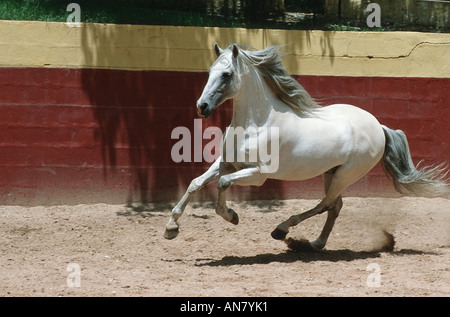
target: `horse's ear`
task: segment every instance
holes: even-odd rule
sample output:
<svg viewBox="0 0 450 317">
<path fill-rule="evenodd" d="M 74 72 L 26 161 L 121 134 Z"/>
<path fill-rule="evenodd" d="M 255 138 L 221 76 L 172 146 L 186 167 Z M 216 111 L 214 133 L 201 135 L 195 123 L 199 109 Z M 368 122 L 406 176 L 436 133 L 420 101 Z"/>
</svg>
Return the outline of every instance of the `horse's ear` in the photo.
<svg viewBox="0 0 450 317">
<path fill-rule="evenodd" d="M 214 44 L 214 49 L 217 56 L 218 57 L 222 54 L 223 50 L 221 49 L 217 43 Z"/>
<path fill-rule="evenodd" d="M 234 44 L 232 50 L 234 59 L 235 57 L 236 59 L 239 53 L 239 50 L 236 44 Z"/>
</svg>

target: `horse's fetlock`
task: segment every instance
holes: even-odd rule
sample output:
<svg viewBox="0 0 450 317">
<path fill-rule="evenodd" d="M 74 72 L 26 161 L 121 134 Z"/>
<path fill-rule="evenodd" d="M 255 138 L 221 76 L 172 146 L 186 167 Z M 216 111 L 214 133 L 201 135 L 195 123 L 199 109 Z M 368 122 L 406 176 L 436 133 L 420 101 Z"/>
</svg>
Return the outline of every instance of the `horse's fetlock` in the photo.
<svg viewBox="0 0 450 317">
<path fill-rule="evenodd" d="M 172 217 L 174 218 L 178 218 L 183 212 L 183 210 L 182 209 L 178 207 L 174 207 L 172 210 Z"/>
</svg>

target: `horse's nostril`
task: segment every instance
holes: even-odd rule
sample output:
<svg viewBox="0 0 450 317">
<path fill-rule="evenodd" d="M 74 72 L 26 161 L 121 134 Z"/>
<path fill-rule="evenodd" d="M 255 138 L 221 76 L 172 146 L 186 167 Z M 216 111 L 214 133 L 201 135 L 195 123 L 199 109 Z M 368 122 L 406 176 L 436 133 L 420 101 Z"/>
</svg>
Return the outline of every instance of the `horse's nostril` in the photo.
<svg viewBox="0 0 450 317">
<path fill-rule="evenodd" d="M 201 104 L 200 107 L 200 108 L 202 112 L 205 111 L 208 106 L 208 103 L 205 102 Z"/>
</svg>

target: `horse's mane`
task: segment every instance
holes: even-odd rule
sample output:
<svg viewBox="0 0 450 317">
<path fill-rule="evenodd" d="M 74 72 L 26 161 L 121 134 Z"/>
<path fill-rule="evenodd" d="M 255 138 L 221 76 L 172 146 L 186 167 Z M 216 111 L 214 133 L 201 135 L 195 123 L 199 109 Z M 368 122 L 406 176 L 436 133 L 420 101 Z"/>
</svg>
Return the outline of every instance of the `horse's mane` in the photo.
<svg viewBox="0 0 450 317">
<path fill-rule="evenodd" d="M 239 55 L 246 64 L 252 66 L 264 79 L 267 84 L 273 91 L 277 97 L 293 109 L 298 111 L 303 114 L 307 114 L 320 107 L 320 106 L 298 82 L 292 77 L 290 75 L 283 65 L 280 57 L 279 50 L 280 46 L 271 46 L 259 51 L 243 50 L 244 46 L 237 44 L 240 49 L 239 51 Z M 227 48 L 231 49 L 232 45 Z"/>
</svg>

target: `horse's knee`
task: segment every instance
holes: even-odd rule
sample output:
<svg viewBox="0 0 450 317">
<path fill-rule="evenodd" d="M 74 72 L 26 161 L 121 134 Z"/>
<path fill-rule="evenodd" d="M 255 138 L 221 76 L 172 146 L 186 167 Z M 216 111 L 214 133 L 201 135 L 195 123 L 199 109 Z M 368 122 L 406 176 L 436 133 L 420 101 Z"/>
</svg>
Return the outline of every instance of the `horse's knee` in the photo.
<svg viewBox="0 0 450 317">
<path fill-rule="evenodd" d="M 219 181 L 217 185 L 217 188 L 220 190 L 226 190 L 231 184 L 231 182 L 228 176 L 227 175 L 223 175 L 225 176 L 220 177 Z"/>
<path fill-rule="evenodd" d="M 200 179 L 196 178 L 194 179 L 193 179 L 188 187 L 187 191 L 191 194 L 195 193 L 196 192 L 202 187 L 202 183 Z"/>
</svg>

